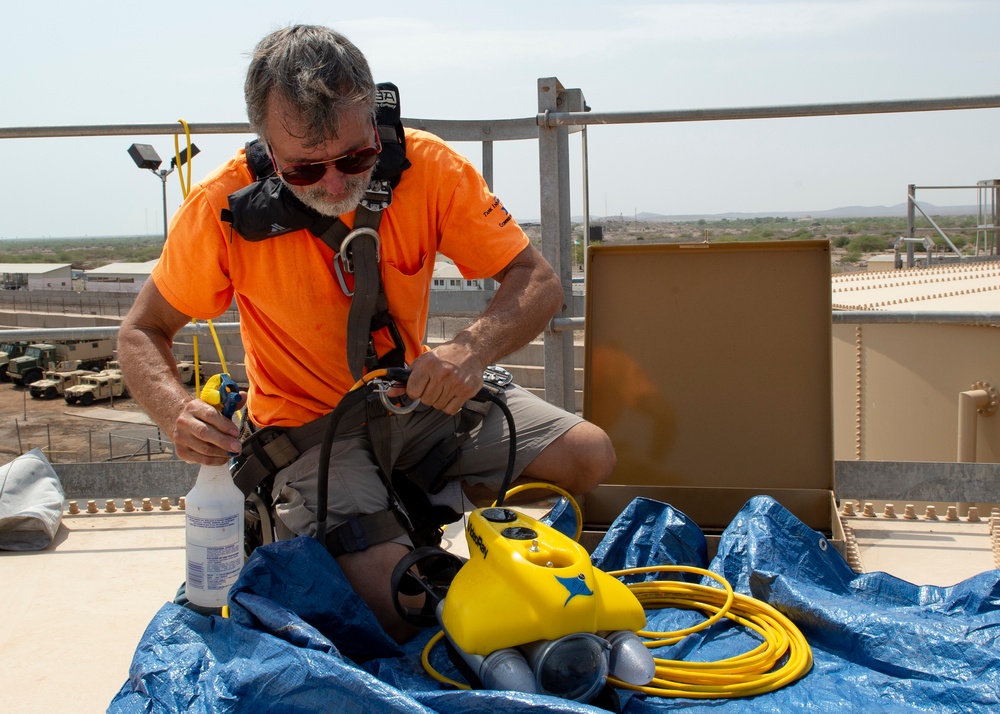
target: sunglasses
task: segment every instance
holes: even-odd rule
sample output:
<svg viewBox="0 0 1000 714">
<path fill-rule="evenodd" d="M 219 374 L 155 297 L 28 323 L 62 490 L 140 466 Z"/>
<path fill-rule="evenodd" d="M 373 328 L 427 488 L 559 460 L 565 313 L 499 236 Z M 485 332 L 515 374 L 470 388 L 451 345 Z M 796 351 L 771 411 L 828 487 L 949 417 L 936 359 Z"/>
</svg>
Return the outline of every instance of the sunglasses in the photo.
<svg viewBox="0 0 1000 714">
<path fill-rule="evenodd" d="M 279 170 L 271 152 L 271 159 L 276 171 L 288 184 L 296 186 L 307 186 L 319 182 L 324 176 L 331 165 L 343 174 L 354 175 L 367 171 L 375 165 L 382 148 L 376 127 L 375 145 L 356 150 L 338 157 L 316 162 L 300 164 L 292 164 Z"/>
</svg>

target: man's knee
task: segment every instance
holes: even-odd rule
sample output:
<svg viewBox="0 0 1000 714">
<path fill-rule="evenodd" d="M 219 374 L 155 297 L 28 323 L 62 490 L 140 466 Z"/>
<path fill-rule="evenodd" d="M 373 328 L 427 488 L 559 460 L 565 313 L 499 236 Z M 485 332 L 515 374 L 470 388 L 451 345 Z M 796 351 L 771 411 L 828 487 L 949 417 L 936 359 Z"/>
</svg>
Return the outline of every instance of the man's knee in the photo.
<svg viewBox="0 0 1000 714">
<path fill-rule="evenodd" d="M 577 440 L 570 447 L 578 457 L 577 469 L 581 475 L 580 493 L 588 492 L 608 479 L 611 475 L 616 465 L 616 455 L 610 439 L 602 429 L 588 422 L 584 422 L 567 433 L 578 432 L 576 436 Z"/>
<path fill-rule="evenodd" d="M 403 621 L 395 609 L 391 587 L 391 574 L 399 560 L 410 551 L 407 547 L 395 542 L 386 542 L 372 546 L 365 550 L 339 556 L 336 560 L 356 593 L 364 600 L 386 632 L 398 642 L 404 642 L 415 634 L 416 628 Z"/>
<path fill-rule="evenodd" d="M 575 494 L 586 493 L 609 478 L 616 464 L 615 452 L 609 437 L 602 429 L 588 422 L 581 422 L 570 429 L 546 447 L 525 470 L 524 475 L 545 480 L 558 485 Z"/>
</svg>

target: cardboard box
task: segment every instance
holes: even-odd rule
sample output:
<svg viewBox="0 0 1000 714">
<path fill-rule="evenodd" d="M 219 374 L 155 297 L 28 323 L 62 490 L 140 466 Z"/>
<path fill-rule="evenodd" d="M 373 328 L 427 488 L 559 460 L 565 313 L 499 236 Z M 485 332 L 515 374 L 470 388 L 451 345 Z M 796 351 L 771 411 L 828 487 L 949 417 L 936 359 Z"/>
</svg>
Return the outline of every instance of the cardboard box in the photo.
<svg viewBox="0 0 1000 714">
<path fill-rule="evenodd" d="M 588 531 L 600 533 L 636 495 L 670 503 L 693 519 L 710 536 L 719 534 L 751 496 L 770 495 L 810 526 L 822 532 L 843 552 L 843 536 L 833 494 L 834 474 L 831 381 L 831 321 L 830 250 L 826 240 L 803 241 L 590 246 L 588 255 L 584 416 L 607 431 L 615 446 L 619 463 L 611 479 L 586 497 L 583 508 Z"/>
</svg>

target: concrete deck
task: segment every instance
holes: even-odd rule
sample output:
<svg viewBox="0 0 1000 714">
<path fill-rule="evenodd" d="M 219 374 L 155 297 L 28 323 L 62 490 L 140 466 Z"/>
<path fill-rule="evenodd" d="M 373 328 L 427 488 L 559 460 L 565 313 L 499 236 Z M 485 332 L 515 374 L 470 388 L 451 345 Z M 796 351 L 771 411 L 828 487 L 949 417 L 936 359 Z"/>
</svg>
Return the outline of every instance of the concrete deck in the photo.
<svg viewBox="0 0 1000 714">
<path fill-rule="evenodd" d="M 147 494 L 158 509 L 160 496 L 170 495 L 172 503 L 193 484 L 196 468 L 178 462 L 103 464 L 91 474 L 84 463 L 55 465 L 69 499 L 77 499 L 85 511 L 87 497 L 116 498 L 118 513 L 65 514 L 54 544 L 39 552 L 0 552 L 0 648 L 4 663 L 0 669 L 0 711 L 13 713 L 63 710 L 84 714 L 103 712 L 127 678 L 133 652 L 151 618 L 173 595 L 184 576 L 184 515 L 178 510 L 122 513 L 123 499 Z M 985 522 L 974 524 L 857 517 L 847 519 L 856 533 L 864 571 L 885 571 L 917 584 L 949 585 L 995 566 L 991 558 L 989 508 L 983 503 L 980 513 Z M 954 484 L 955 473 L 929 474 L 926 468 L 898 467 L 900 483 L 890 482 L 891 467 L 881 463 L 868 465 L 883 477 L 881 486 L 857 464 L 850 465 L 845 483 L 868 492 L 887 490 L 882 496 L 896 496 L 896 490 L 914 493 L 916 477 L 930 493 Z M 995 495 L 995 482 L 976 471 L 964 485 L 963 495 L 972 500 Z M 461 520 L 446 531 L 445 545 L 455 551 L 467 553 Z M 943 517 L 947 504 L 938 503 L 938 509 Z M 542 510 L 524 509 L 537 518 Z M 838 479 L 844 474 L 838 461 Z M 881 515 L 883 503 L 874 503 Z M 104 499 L 95 502 L 103 510 Z M 917 502 L 921 514 L 925 505 Z"/>
<path fill-rule="evenodd" d="M 127 678 L 133 653 L 147 624 L 164 603 L 170 600 L 184 576 L 184 513 L 175 510 L 111 514 L 65 515 L 54 542 L 47 550 L 34 552 L 0 552 L 0 608 L 4 623 L 0 631 L 2 711 L 14 714 L 48 711 L 69 711 L 80 714 L 103 712 Z"/>
<path fill-rule="evenodd" d="M 0 711 L 9 714 L 30 714 L 54 710 L 85 714 L 103 712 L 126 680 L 135 648 L 152 617 L 173 595 L 184 578 L 184 512 L 175 509 L 165 513 L 161 510 L 70 515 L 64 513 L 62 524 L 53 544 L 47 550 L 32 552 L 0 551 L 0 610 L 3 614 L 0 643 L 4 663 L 0 670 L 0 691 L 4 691 Z M 443 545 L 459 555 L 468 556 L 462 520 L 447 529 Z M 543 509 L 524 509 L 539 518 Z"/>
</svg>

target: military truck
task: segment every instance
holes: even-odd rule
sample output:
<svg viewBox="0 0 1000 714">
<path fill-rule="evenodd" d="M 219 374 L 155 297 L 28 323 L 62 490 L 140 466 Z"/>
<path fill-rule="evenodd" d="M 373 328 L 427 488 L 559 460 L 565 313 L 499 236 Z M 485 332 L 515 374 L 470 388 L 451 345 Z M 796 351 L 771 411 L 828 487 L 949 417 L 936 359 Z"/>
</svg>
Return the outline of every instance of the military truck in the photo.
<svg viewBox="0 0 1000 714">
<path fill-rule="evenodd" d="M 84 341 L 69 341 L 57 343 L 37 343 L 29 345 L 21 356 L 11 360 L 7 371 L 11 379 L 16 384 L 27 386 L 41 378 L 45 369 L 67 371 L 72 369 L 95 370 L 103 369 L 109 360 L 113 359 L 114 347 L 114 339 L 99 339 Z"/>
<path fill-rule="evenodd" d="M 94 373 L 87 370 L 79 370 L 61 371 L 47 370 L 40 379 L 30 384 L 29 391 L 33 398 L 44 399 L 51 399 L 64 394 L 66 388 L 77 385 L 82 377 L 90 375 Z"/>
<path fill-rule="evenodd" d="M 8 366 L 11 359 L 21 356 L 29 343 L 25 342 L 5 342 L 0 344 L 0 381 L 10 381 L 8 374 Z"/>
<path fill-rule="evenodd" d="M 189 361 L 181 361 L 177 363 L 178 375 L 182 383 L 190 386 L 195 384 L 195 374 L 194 363 Z M 204 382 L 204 377 L 200 369 L 198 375 L 202 383 Z"/>
<path fill-rule="evenodd" d="M 79 383 L 65 389 L 64 398 L 68 405 L 78 403 L 86 407 L 97 401 L 109 399 L 113 397 L 128 397 L 128 391 L 125 385 L 120 371 L 113 369 L 103 371 L 97 374 L 89 374 L 80 378 Z"/>
</svg>

